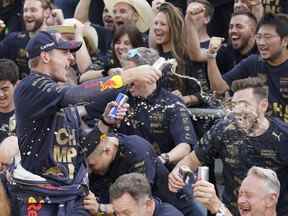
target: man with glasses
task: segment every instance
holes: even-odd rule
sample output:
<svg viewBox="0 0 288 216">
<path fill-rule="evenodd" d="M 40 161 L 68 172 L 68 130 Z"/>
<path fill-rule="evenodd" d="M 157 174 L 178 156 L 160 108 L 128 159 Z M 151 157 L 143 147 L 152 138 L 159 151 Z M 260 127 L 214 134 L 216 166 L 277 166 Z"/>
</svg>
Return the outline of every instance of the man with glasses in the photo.
<svg viewBox="0 0 288 216">
<path fill-rule="evenodd" d="M 256 43 L 259 51 L 259 55 L 252 55 L 242 61 L 222 77 L 218 70 L 215 68 L 217 67 L 215 59 L 210 58 L 208 61 L 208 71 L 210 83 L 213 90 L 220 94 L 222 94 L 228 90 L 233 80 L 241 79 L 246 77 L 255 76 L 262 76 L 266 78 L 269 89 L 269 102 L 273 116 L 279 117 L 286 122 L 288 122 L 288 86 L 287 88 L 288 80 L 287 72 L 288 68 L 288 52 L 287 48 L 288 42 L 288 18 L 286 15 L 278 14 L 266 14 L 262 19 L 258 25 L 256 37 Z M 219 46 L 211 46 L 209 48 L 208 53 L 213 54 L 217 53 Z"/>
</svg>

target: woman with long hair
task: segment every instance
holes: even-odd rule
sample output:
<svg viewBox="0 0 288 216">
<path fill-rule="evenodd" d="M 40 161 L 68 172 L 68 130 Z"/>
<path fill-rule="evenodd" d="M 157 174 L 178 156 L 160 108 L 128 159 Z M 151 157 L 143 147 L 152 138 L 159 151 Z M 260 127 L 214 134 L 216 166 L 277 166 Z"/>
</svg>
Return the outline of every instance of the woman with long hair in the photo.
<svg viewBox="0 0 288 216">
<path fill-rule="evenodd" d="M 193 91 L 191 93 L 191 86 L 189 86 L 190 90 L 188 91 L 188 84 L 187 79 L 182 79 L 185 75 L 187 56 L 185 52 L 184 27 L 184 21 L 183 16 L 180 10 L 171 3 L 166 2 L 161 4 L 159 11 L 155 17 L 152 25 L 149 40 L 150 38 L 150 45 L 158 51 L 161 57 L 168 59 L 175 58 L 178 64 L 176 72 L 178 75 L 173 74 L 170 70 L 164 70 L 162 79 L 160 81 L 160 85 L 166 89 L 176 94 L 181 97 L 186 105 L 192 105 L 199 102 L 198 95 L 197 97 L 191 94 L 199 94 L 200 90 L 198 85 L 194 82 L 190 85 L 194 85 Z"/>
</svg>

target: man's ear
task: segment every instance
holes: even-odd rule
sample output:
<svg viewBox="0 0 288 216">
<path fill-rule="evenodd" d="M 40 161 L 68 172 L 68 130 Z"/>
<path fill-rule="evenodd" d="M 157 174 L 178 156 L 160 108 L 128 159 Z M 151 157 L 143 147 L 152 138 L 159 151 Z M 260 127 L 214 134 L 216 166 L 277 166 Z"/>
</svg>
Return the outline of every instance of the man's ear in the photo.
<svg viewBox="0 0 288 216">
<path fill-rule="evenodd" d="M 263 113 L 267 113 L 266 112 L 268 109 L 269 104 L 268 99 L 265 98 L 265 99 L 260 100 L 259 104 L 259 108 Z"/>
<path fill-rule="evenodd" d="M 48 52 L 41 52 L 40 56 L 42 61 L 44 61 L 42 62 L 46 64 L 49 63 L 50 59 L 50 56 Z"/>
<path fill-rule="evenodd" d="M 274 206 L 276 206 L 278 200 L 278 196 L 275 192 L 271 194 L 266 195 L 268 196 L 266 197 L 265 198 L 265 203 L 266 207 L 270 208 Z"/>
<path fill-rule="evenodd" d="M 288 38 L 286 35 L 284 38 L 283 36 L 282 43 L 281 44 L 282 48 L 286 49 L 288 46 Z"/>
<path fill-rule="evenodd" d="M 136 23 L 137 22 L 139 18 L 139 14 L 135 11 L 135 13 L 133 15 L 133 19 L 135 22 Z"/>
</svg>

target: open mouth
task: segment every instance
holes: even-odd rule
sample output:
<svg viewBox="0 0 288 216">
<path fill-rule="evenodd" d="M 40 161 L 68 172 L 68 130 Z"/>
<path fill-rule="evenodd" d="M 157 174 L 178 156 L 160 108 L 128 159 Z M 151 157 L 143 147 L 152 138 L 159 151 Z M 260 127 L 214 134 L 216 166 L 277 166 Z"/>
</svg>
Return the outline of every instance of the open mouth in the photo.
<svg viewBox="0 0 288 216">
<path fill-rule="evenodd" d="M 251 208 L 247 207 L 242 207 L 238 210 L 240 210 L 240 215 L 243 216 L 247 216 L 251 214 Z"/>
</svg>

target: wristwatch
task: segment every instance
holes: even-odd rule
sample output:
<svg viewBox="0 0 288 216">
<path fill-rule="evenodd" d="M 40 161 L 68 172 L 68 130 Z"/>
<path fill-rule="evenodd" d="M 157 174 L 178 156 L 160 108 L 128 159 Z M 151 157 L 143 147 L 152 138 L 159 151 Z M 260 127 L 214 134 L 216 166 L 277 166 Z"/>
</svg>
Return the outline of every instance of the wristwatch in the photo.
<svg viewBox="0 0 288 216">
<path fill-rule="evenodd" d="M 225 205 L 221 202 L 220 207 L 216 214 L 216 216 L 225 216 L 225 213 L 226 209 Z"/>
</svg>

